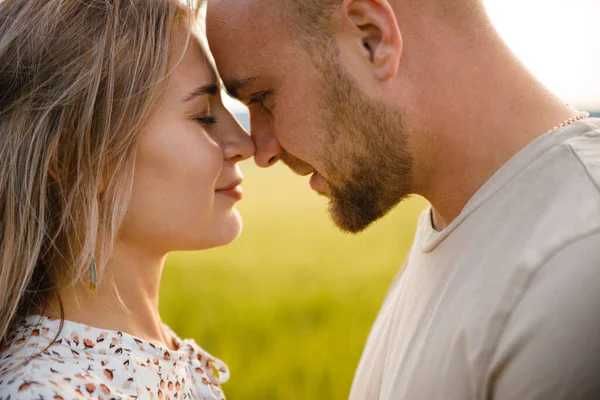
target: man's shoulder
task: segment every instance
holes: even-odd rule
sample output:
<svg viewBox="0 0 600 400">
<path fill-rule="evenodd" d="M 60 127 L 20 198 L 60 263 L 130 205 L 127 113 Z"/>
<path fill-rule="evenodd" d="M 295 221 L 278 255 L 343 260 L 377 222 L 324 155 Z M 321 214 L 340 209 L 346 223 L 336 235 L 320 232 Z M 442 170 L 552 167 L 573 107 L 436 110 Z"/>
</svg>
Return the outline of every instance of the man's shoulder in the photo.
<svg viewBox="0 0 600 400">
<path fill-rule="evenodd" d="M 493 210 L 496 236 L 502 232 L 509 243 L 517 240 L 523 243 L 524 254 L 543 260 L 600 227 L 600 118 L 587 121 L 583 121 L 572 127 L 573 131 L 555 134 L 556 139 L 553 145 L 543 150 L 499 192 L 482 214 L 486 219 Z"/>
<path fill-rule="evenodd" d="M 562 340 L 571 334 L 577 335 L 579 330 L 590 328 L 588 322 L 594 325 L 600 340 L 600 292 L 598 288 L 600 284 L 600 228 L 595 228 L 570 240 L 546 255 L 532 274 L 526 287 L 511 313 L 510 321 L 507 327 L 508 332 L 512 329 L 524 333 L 530 329 L 529 333 L 539 330 L 538 335 L 547 337 L 547 329 L 559 330 Z"/>
<path fill-rule="evenodd" d="M 546 260 L 531 280 L 528 288 L 511 314 L 495 352 L 490 368 L 490 386 L 496 399 L 528 398 L 534 390 L 541 398 L 579 400 L 600 398 L 600 382 L 597 378 L 600 370 L 600 290 L 600 229 L 579 237 L 565 245 Z"/>
<path fill-rule="evenodd" d="M 564 143 L 572 152 L 586 172 L 589 178 L 600 193 L 600 119 L 591 119 L 581 123 L 587 128 L 582 134 L 569 139 Z"/>
<path fill-rule="evenodd" d="M 597 289 L 600 285 L 600 227 L 595 227 L 587 232 L 583 232 L 564 244 L 548 255 L 540 267 L 537 275 L 532 282 L 532 289 L 536 289 L 536 284 L 543 285 L 544 281 L 554 281 L 556 289 L 560 287 L 561 294 L 568 296 L 570 291 L 572 295 L 576 295 L 580 300 L 586 290 L 596 293 L 600 293 Z M 597 300 L 600 301 L 600 295 Z"/>
</svg>

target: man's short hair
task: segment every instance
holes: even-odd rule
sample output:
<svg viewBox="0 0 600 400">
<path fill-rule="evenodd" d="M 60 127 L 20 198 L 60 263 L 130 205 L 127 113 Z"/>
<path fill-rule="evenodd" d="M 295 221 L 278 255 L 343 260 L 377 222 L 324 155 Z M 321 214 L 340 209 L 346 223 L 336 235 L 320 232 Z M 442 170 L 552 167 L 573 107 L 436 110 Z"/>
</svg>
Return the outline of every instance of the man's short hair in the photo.
<svg viewBox="0 0 600 400">
<path fill-rule="evenodd" d="M 284 17 L 290 20 L 291 24 L 290 27 L 293 33 L 309 51 L 319 48 L 327 47 L 330 42 L 338 24 L 334 16 L 334 12 L 337 7 L 341 5 L 341 0 L 281 0 L 283 4 Z"/>
</svg>

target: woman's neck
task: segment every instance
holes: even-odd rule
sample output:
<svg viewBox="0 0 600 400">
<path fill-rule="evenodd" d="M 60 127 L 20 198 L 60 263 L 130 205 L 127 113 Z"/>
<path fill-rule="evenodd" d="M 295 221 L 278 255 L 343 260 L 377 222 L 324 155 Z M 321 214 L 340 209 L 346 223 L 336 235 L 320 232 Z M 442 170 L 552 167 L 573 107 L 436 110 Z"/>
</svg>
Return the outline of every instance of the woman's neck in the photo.
<svg viewBox="0 0 600 400">
<path fill-rule="evenodd" d="M 172 348 L 172 339 L 165 331 L 158 310 L 158 296 L 161 277 L 166 255 L 150 255 L 142 250 L 119 243 L 114 250 L 113 256 L 104 270 L 104 274 L 100 276 L 95 293 L 91 294 L 85 282 L 80 282 L 74 286 L 62 288 L 43 313 L 56 318 L 61 316 L 61 302 L 65 319 L 104 329 L 122 331 L 165 348 Z"/>
</svg>

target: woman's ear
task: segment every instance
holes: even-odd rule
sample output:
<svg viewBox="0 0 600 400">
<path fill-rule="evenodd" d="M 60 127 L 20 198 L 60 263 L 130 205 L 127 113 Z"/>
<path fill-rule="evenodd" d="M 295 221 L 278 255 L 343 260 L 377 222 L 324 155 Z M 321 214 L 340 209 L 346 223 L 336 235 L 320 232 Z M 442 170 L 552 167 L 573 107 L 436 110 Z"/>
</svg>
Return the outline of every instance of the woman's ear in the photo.
<svg viewBox="0 0 600 400">
<path fill-rule="evenodd" d="M 348 29 L 360 47 L 365 59 L 371 66 L 376 78 L 382 81 L 389 80 L 397 74 L 403 47 L 401 33 L 393 10 L 387 0 L 343 0 L 343 23 L 344 29 Z"/>
<path fill-rule="evenodd" d="M 48 170 L 48 174 L 50 178 L 53 182 L 58 182 L 59 171 L 58 164 L 58 160 L 56 150 L 54 150 L 50 158 Z"/>
</svg>

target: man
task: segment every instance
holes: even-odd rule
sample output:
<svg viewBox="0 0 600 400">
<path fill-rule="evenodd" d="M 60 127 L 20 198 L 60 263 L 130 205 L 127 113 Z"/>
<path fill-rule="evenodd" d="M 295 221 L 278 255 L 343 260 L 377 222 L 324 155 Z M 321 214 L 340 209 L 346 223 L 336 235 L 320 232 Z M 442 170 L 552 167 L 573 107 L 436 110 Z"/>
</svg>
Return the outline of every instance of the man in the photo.
<svg viewBox="0 0 600 400">
<path fill-rule="evenodd" d="M 367 343 L 352 386 L 350 399 L 445 399 L 600 399 L 600 122 L 563 103 L 539 83 L 512 54 L 495 31 L 480 0 L 210 0 L 207 13 L 207 35 L 217 65 L 228 91 L 250 107 L 251 133 L 257 147 L 256 164 L 268 168 L 280 159 L 298 174 L 311 175 L 311 188 L 330 198 L 330 213 L 341 230 L 360 232 L 411 193 L 423 195 L 432 205 L 421 217 L 412 250 L 389 293 Z M 557 49 L 557 57 L 569 57 L 569 49 Z"/>
</svg>

